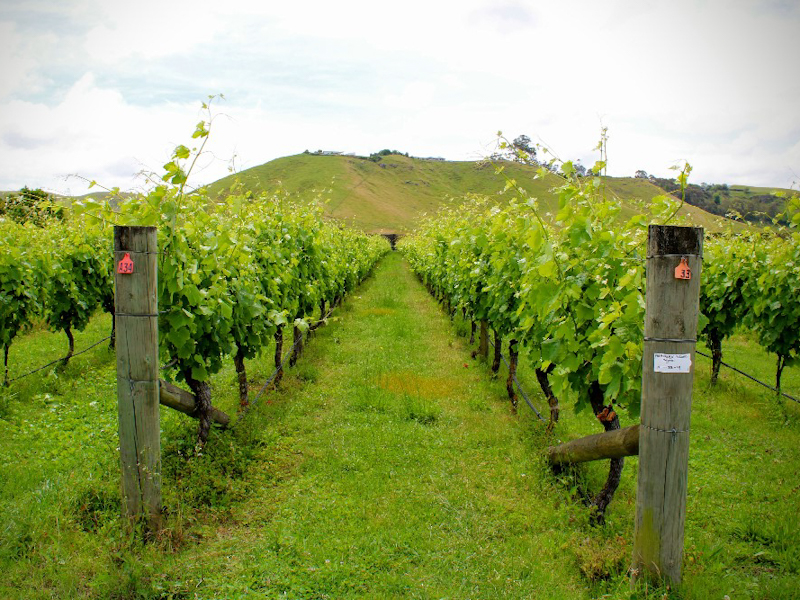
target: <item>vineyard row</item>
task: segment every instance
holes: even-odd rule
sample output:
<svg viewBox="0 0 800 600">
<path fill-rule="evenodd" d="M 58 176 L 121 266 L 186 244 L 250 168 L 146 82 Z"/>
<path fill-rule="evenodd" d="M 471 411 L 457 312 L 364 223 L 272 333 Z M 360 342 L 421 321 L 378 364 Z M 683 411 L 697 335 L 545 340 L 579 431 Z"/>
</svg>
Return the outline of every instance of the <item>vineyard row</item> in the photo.
<svg viewBox="0 0 800 600">
<path fill-rule="evenodd" d="M 45 228 L 0 221 L 0 237 L 6 241 L 0 253 L 0 345 L 4 347 L 5 382 L 8 382 L 8 352 L 15 337 L 42 318 L 53 331 L 64 331 L 70 342 L 65 364 L 73 352 L 73 330 L 83 331 L 95 310 L 102 309 L 114 314 L 112 222 L 158 223 L 158 321 L 161 361 L 169 365 L 166 376 L 186 383 L 200 402 L 200 441 L 207 439 L 212 408 L 208 381 L 228 356 L 234 361 L 239 378 L 240 401 L 244 408 L 249 403 L 245 361 L 256 357 L 275 339 L 277 360 L 281 353 L 285 328 L 293 328 L 295 341 L 312 325 L 317 311 L 322 319 L 328 306 L 335 304 L 364 278 L 389 247 L 384 238 L 365 235 L 322 220 L 319 206 L 296 204 L 276 196 L 251 197 L 236 193 L 223 202 L 213 204 L 202 194 L 183 194 L 177 189 L 161 185 L 146 196 L 130 200 L 112 212 L 70 215 L 65 221 L 52 221 Z"/>
</svg>

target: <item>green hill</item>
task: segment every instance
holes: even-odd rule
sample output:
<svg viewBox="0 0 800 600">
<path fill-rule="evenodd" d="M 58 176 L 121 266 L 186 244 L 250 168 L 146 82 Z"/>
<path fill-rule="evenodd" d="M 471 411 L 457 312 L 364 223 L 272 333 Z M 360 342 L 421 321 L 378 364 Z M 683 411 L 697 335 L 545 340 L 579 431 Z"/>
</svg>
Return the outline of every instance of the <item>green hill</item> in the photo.
<svg viewBox="0 0 800 600">
<path fill-rule="evenodd" d="M 378 233 L 407 232 L 414 229 L 423 215 L 434 213 L 446 202 L 456 202 L 469 193 L 489 196 L 498 195 L 505 188 L 505 177 L 497 174 L 495 165 L 480 161 L 436 161 L 396 155 L 384 156 L 379 163 L 356 156 L 323 156 L 311 154 L 301 154 L 277 159 L 216 181 L 208 186 L 211 195 L 224 196 L 237 179 L 252 192 L 273 192 L 280 188 L 304 196 L 318 196 L 325 200 L 325 215 L 350 224 L 366 231 Z M 558 200 L 551 190 L 562 181 L 553 174 L 537 180 L 535 168 L 505 161 L 505 174 L 538 199 L 544 211 L 555 213 Z M 623 200 L 623 216 L 628 217 L 643 210 L 635 201 L 647 202 L 664 191 L 646 179 L 607 177 L 607 193 Z M 686 203 L 681 212 L 689 215 L 691 222 L 712 231 L 732 222 Z M 83 197 L 106 197 L 106 192 L 93 192 Z M 511 196 L 498 197 L 498 201 L 503 202 Z M 1 196 L 13 192 L 0 192 Z"/>
<path fill-rule="evenodd" d="M 743 219 L 754 224 L 771 225 L 776 218 L 784 224 L 788 224 L 781 216 L 786 210 L 786 200 L 775 195 L 778 191 L 788 193 L 792 190 L 777 188 L 754 187 L 738 185 L 718 184 L 699 184 L 689 183 L 685 192 L 687 202 L 714 215 L 724 216 L 732 213 L 737 214 Z M 672 179 L 649 176 L 648 181 L 670 193 L 677 193 L 678 187 L 677 183 Z"/>
<path fill-rule="evenodd" d="M 450 198 L 459 198 L 467 194 L 496 195 L 505 188 L 505 179 L 496 173 L 495 166 L 484 162 L 457 162 L 428 160 L 395 155 L 386 156 L 379 163 L 353 156 L 322 156 L 310 154 L 302 154 L 277 159 L 224 178 L 209 185 L 211 195 L 224 195 L 237 179 L 248 189 L 255 193 L 282 188 L 290 193 L 317 194 L 326 200 L 325 215 L 350 223 L 370 232 L 406 232 L 414 229 L 423 214 L 434 212 Z M 550 190 L 561 181 L 554 175 L 535 180 L 536 168 L 513 163 L 505 163 L 505 173 L 539 200 L 545 211 L 556 212 L 557 198 Z M 663 191 L 645 179 L 607 177 L 607 192 L 625 201 L 625 217 L 641 211 L 634 201 L 648 202 Z M 717 231 L 725 220 L 687 204 L 682 210 L 695 224 Z"/>
</svg>

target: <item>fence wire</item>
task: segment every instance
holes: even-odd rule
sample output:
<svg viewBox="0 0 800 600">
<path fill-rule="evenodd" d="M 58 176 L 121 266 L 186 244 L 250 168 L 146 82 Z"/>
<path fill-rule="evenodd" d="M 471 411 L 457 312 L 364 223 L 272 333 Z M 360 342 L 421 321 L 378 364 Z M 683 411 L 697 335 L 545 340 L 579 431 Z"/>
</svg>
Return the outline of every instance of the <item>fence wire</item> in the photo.
<svg viewBox="0 0 800 600">
<path fill-rule="evenodd" d="M 528 405 L 534 412 L 539 419 L 540 420 L 545 423 L 547 422 L 542 416 L 532 403 L 520 384 L 515 374 L 513 377 L 513 381 L 516 385 L 517 389 L 520 393 Z M 510 365 L 501 351 L 500 356 L 502 360 L 510 372 Z M 487 335 L 487 338 L 492 347 L 495 347 L 494 341 Z"/>
<path fill-rule="evenodd" d="M 8 379 L 8 384 L 10 384 L 47 368 L 60 362 L 64 361 L 66 357 L 62 357 L 24 374 L 9 380 Z M 71 360 L 78 356 L 87 352 L 102 343 L 111 339 L 110 335 L 98 341 L 81 351 L 73 354 L 68 358 Z"/>
<path fill-rule="evenodd" d="M 309 324 L 309 328 L 297 339 L 291 347 L 282 357 L 279 365 L 261 388 L 253 400 L 249 402 L 247 406 L 241 411 L 237 424 L 244 416 L 255 404 L 269 387 L 277 376 L 279 372 L 282 372 L 286 362 L 294 352 L 298 345 L 306 339 L 309 333 L 313 331 L 312 326 L 324 323 L 330 316 L 336 306 L 331 306 L 327 314 L 322 318 L 312 324 Z"/>
<path fill-rule="evenodd" d="M 800 403 L 800 399 L 794 397 L 782 391 L 780 391 L 775 387 L 763 382 L 752 376 L 720 360 L 720 364 L 742 375 L 766 388 L 771 390 L 795 402 Z M 696 353 L 707 358 L 711 358 L 713 357 L 699 350 L 695 350 Z"/>
</svg>

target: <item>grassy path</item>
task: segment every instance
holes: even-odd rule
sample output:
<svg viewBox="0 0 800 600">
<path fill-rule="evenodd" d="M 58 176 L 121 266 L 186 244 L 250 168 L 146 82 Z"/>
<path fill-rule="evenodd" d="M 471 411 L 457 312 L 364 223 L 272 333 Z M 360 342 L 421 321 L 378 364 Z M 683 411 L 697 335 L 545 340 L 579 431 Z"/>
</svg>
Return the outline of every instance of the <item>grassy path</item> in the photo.
<svg viewBox="0 0 800 600">
<path fill-rule="evenodd" d="M 380 598 L 577 598 L 586 595 L 574 565 L 565 564 L 562 544 L 570 543 L 571 532 L 560 531 L 556 520 L 569 519 L 568 508 L 553 510 L 554 499 L 564 494 L 545 487 L 529 430 L 509 413 L 507 403 L 488 382 L 484 368 L 471 361 L 448 322 L 396 254 L 383 263 L 372 280 L 339 313 L 339 323 L 325 329 L 311 345 L 295 382 L 267 410 L 280 437 L 253 474 L 252 498 L 236 510 L 231 523 L 208 532 L 208 538 L 181 560 L 186 579 L 204 578 L 196 592 L 202 597 L 305 598 L 375 597 Z M 538 515 L 546 504 L 546 520 Z"/>
</svg>

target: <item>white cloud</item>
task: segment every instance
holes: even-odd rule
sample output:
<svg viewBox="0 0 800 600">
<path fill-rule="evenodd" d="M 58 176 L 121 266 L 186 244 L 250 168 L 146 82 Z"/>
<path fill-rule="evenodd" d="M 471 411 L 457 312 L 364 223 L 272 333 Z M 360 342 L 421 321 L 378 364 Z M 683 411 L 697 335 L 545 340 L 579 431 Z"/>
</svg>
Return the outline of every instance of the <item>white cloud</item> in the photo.
<svg viewBox="0 0 800 600">
<path fill-rule="evenodd" d="M 225 162 L 236 152 L 247 167 L 284 155 L 318 147 L 365 153 L 386 148 L 464 160 L 489 151 L 497 129 L 512 137 L 524 133 L 553 145 L 561 156 L 591 162 L 601 122 L 609 127 L 610 173 L 631 175 L 638 168 L 663 175 L 675 160 L 686 158 L 695 165 L 694 179 L 721 182 L 747 177 L 750 184 L 789 185 L 800 161 L 796 141 L 800 128 L 800 113 L 795 109 L 800 83 L 795 76 L 794 36 L 800 17 L 792 4 L 682 0 L 668 5 L 619 0 L 611 3 L 580 1 L 544 4 L 523 0 L 468 0 L 458 3 L 306 2 L 280 5 L 260 2 L 237 3 L 235 16 L 228 6 L 210 0 L 130 3 L 89 0 L 67 4 L 40 0 L 0 10 L 0 35 L 9 42 L 0 49 L 0 189 L 24 184 L 59 186 L 58 176 L 74 171 L 124 187 L 141 164 L 159 169 L 176 143 L 185 142 L 198 119 L 198 104 L 206 93 L 224 92 L 229 99 L 218 107 L 231 117 L 216 120 L 211 144 L 218 161 L 210 161 L 197 176 L 206 182 L 225 174 Z"/>
<path fill-rule="evenodd" d="M 33 35 L 21 33 L 13 22 L 0 22 L 0 39 L 4 41 L 0 46 L 0 99 L 6 98 L 18 90 L 22 89 L 35 91 L 41 89 L 45 83 L 41 74 L 36 71 L 39 64 L 38 56 L 56 43 L 53 35 Z"/>
<path fill-rule="evenodd" d="M 133 186 L 135 173 L 143 168 L 158 169 L 168 158 L 172 147 L 190 136 L 197 114 L 197 106 L 180 105 L 164 106 L 155 111 L 129 105 L 118 92 L 97 87 L 92 74 L 88 73 L 73 85 L 61 102 L 54 106 L 19 100 L 0 104 L 0 155 L 3 159 L 3 177 L 0 188 L 5 189 L 31 185 L 65 193 L 68 186 L 75 193 L 85 192 L 85 185 L 66 179 L 68 175 L 75 174 L 110 185 Z M 127 173 L 120 165 L 128 165 Z"/>
<path fill-rule="evenodd" d="M 158 58 L 189 51 L 201 44 L 211 43 L 220 23 L 207 2 L 189 2 L 185 0 L 165 2 L 157 0 L 143 0 L 136 2 L 97 2 L 96 9 L 101 21 L 86 34 L 84 46 L 91 60 L 112 64 L 122 59 L 133 56 L 148 59 Z"/>
</svg>

